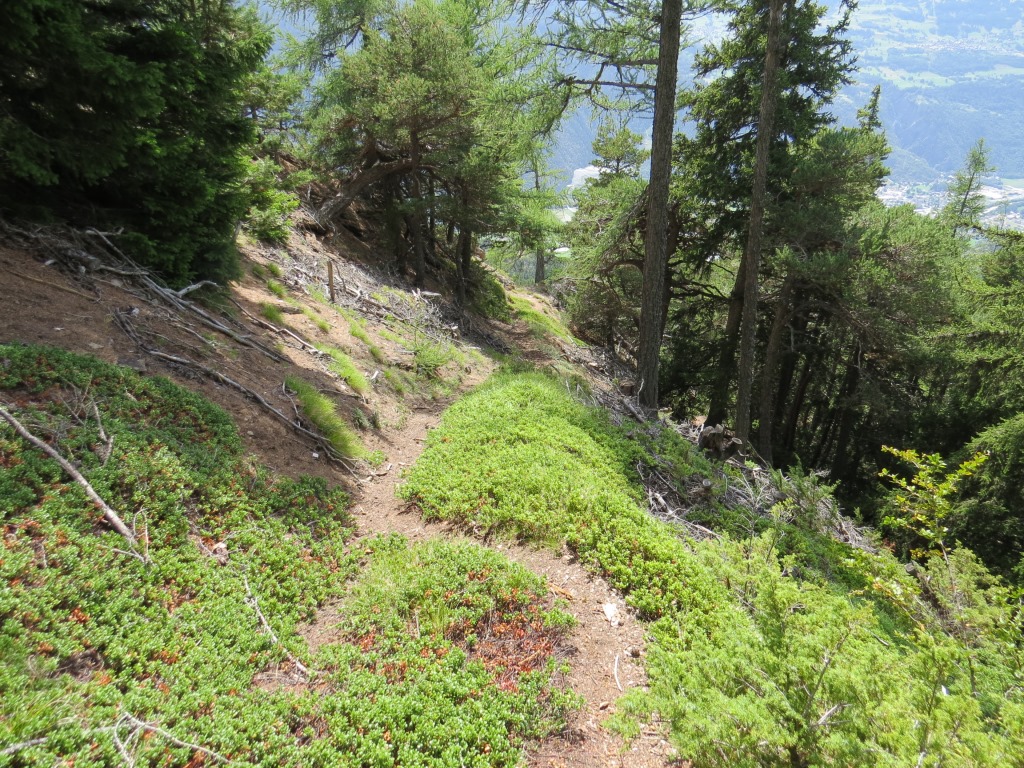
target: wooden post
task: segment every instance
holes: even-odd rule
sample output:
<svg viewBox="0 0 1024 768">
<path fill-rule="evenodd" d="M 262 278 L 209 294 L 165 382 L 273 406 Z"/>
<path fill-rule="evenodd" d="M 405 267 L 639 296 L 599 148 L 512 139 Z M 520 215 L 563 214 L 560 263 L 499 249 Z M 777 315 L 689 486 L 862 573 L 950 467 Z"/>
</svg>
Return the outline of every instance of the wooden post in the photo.
<svg viewBox="0 0 1024 768">
<path fill-rule="evenodd" d="M 331 303 L 336 303 L 335 293 L 333 261 L 328 260 L 327 266 L 328 272 L 328 281 L 329 295 Z"/>
</svg>

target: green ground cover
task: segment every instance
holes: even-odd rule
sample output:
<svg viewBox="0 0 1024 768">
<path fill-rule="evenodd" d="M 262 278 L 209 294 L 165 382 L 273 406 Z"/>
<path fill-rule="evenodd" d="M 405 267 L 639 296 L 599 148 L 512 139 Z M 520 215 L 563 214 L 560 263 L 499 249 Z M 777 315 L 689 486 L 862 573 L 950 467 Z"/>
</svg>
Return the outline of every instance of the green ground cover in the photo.
<svg viewBox="0 0 1024 768">
<path fill-rule="evenodd" d="M 965 549 L 920 564 L 913 575 L 884 550 L 874 554 L 834 542 L 817 529 L 813 516 L 801 506 L 809 495 L 807 477 L 789 483 L 789 496 L 759 523 L 744 527 L 723 517 L 721 538 L 697 543 L 645 513 L 634 467 L 645 460 L 643 442 L 630 439 L 598 412 L 572 400 L 562 382 L 536 374 L 501 374 L 448 410 L 401 492 L 420 506 L 426 517 L 458 521 L 472 528 L 569 548 L 617 587 L 649 623 L 648 690 L 633 689 L 621 703 L 618 725 L 629 734 L 653 716 L 667 724 L 680 756 L 698 766 L 793 766 L 1012 765 L 1024 760 L 1024 706 L 1020 616 L 1008 594 Z M 701 468 L 701 460 L 671 437 L 642 439 L 672 461 L 672 471 L 681 477 Z"/>
<path fill-rule="evenodd" d="M 135 548 L 104 525 L 97 510 L 53 461 L 0 423 L 0 766 L 196 766 L 213 764 L 363 768 L 394 765 L 449 768 L 517 765 L 525 741 L 560 727 L 574 700 L 554 683 L 561 678 L 551 659 L 571 620 L 554 606 L 541 582 L 494 553 L 472 544 L 410 544 L 397 537 L 353 544 L 347 496 L 320 480 L 277 478 L 243 454 L 237 431 L 226 412 L 167 381 L 48 348 L 0 345 L 0 403 L 23 424 L 76 464 L 96 490 L 136 532 Z M 328 602 L 343 606 L 326 644 L 311 650 L 297 630 Z M 520 655 L 504 653 L 510 631 L 523 640 Z"/>
</svg>

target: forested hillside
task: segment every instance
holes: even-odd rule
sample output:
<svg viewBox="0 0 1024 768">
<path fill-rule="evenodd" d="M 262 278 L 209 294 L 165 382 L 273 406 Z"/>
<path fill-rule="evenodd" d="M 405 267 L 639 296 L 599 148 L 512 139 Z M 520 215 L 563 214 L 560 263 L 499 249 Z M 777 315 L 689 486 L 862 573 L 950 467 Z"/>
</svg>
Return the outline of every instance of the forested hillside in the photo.
<svg viewBox="0 0 1024 768">
<path fill-rule="evenodd" d="M 1008 766 L 1024 762 L 1024 234 L 983 221 L 982 182 L 1008 150 L 973 135 L 936 212 L 880 202 L 892 155 L 885 88 L 862 88 L 854 119 L 838 121 L 851 85 L 907 51 L 888 37 L 852 34 L 858 8 L 788 0 L 472 2 L 468 0 L 278 0 L 275 26 L 233 0 L 15 0 L 0 7 L 0 282 L 6 313 L 0 325 L 0 694 L 0 765 L 77 765 L 580 766 Z M 564 200 L 550 152 L 559 128 L 583 110 L 596 115 L 592 176 Z M 905 12 L 944 39 L 973 27 L 949 4 Z M 722 39 L 686 49 L 696 24 L 712 13 L 724 23 Z M 631 129 L 636 114 L 653 114 L 651 143 Z M 992 3 L 994 30 L 1008 27 L 1006 4 Z"/>
</svg>

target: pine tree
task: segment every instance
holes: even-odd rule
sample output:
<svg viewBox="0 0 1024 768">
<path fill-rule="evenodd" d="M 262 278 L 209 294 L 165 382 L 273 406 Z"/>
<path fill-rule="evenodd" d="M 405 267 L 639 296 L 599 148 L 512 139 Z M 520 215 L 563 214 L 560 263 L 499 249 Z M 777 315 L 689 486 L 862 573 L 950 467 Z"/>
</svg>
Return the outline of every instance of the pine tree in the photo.
<svg viewBox="0 0 1024 768">
<path fill-rule="evenodd" d="M 247 204 L 237 185 L 246 170 L 243 154 L 252 132 L 241 111 L 241 92 L 246 76 L 257 68 L 270 43 L 269 33 L 250 11 L 239 10 L 231 0 L 215 0 L 200 5 L 184 0 L 83 3 L 78 0 L 16 0 L 0 8 L 0 142 L 0 205 L 17 214 L 37 217 L 43 211 L 82 224 L 128 228 L 121 244 L 141 261 L 179 282 L 196 277 L 228 277 L 235 271 L 232 233 Z"/>
</svg>

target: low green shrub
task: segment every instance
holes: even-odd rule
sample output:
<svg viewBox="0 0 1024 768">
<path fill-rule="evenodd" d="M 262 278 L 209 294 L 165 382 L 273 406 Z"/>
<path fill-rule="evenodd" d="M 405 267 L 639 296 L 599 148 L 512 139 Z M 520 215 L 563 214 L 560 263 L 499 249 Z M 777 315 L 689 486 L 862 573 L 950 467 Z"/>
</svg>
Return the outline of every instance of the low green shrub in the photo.
<svg viewBox="0 0 1024 768">
<path fill-rule="evenodd" d="M 0 744 L 40 743 L 0 756 L 2 765 L 121 765 L 126 761 L 113 739 L 116 724 L 135 765 L 185 764 L 199 753 L 156 732 L 139 732 L 125 717 L 154 724 L 181 741 L 200 744 L 237 762 L 258 762 L 296 741 L 284 724 L 293 696 L 256 689 L 253 679 L 272 666 L 289 664 L 283 649 L 310 662 L 295 628 L 329 598 L 339 598 L 358 561 L 346 548 L 352 529 L 347 496 L 319 479 L 279 479 L 244 458 L 236 430 L 224 411 L 169 382 L 54 349 L 0 345 L 0 396 L 20 421 L 76 464 L 95 489 L 135 531 L 149 566 L 126 554 L 128 543 L 101 523 L 96 508 L 54 462 L 0 423 L 0 513 L 6 534 L 0 564 Z M 263 633 L 246 593 L 255 595 L 281 643 Z M 212 552 L 223 542 L 224 565 Z"/>
<path fill-rule="evenodd" d="M 534 337 L 538 339 L 543 339 L 547 336 L 553 336 L 565 342 L 576 343 L 571 334 L 562 323 L 539 311 L 525 298 L 518 296 L 512 296 L 509 301 L 516 315 L 526 323 Z"/>
<path fill-rule="evenodd" d="M 563 689 L 556 661 L 571 619 L 555 608 L 540 579 L 481 546 L 435 542 L 410 547 L 398 536 L 352 546 L 348 496 L 318 478 L 282 479 L 244 457 L 236 430 L 223 410 L 168 382 L 53 349 L 0 345 L 0 400 L 23 422 L 77 464 L 97 491 L 135 528 L 149 565 L 129 555 L 123 538 L 104 527 L 94 507 L 54 462 L 0 421 L 0 518 L 3 522 L 0 582 L 0 766 L 239 765 L 340 768 L 401 765 L 413 768 L 510 768 L 521 763 L 523 743 L 560 729 L 577 699 Z M 313 651 L 297 630 L 327 604 L 343 606 L 333 641 Z M 310 680 L 298 674 L 293 658 L 315 672 Z M 114 446 L 107 458 L 99 424 Z"/>
<path fill-rule="evenodd" d="M 657 716 L 667 724 L 679 757 L 701 768 L 724 765 L 760 768 L 764 766 L 1013 765 L 1024 761 L 1024 660 L 1019 651 L 1021 613 L 1015 612 L 1008 594 L 965 549 L 933 560 L 914 578 L 887 551 L 873 554 L 829 540 L 809 511 L 821 492 L 808 478 L 796 478 L 781 509 L 741 534 L 697 543 L 648 515 L 634 466 L 648 459 L 641 444 L 651 439 L 637 429 L 632 440 L 600 414 L 572 400 L 561 382 L 533 373 L 500 375 L 448 409 L 401 491 L 430 517 L 451 520 L 482 530 L 553 544 L 567 543 L 583 561 L 625 593 L 627 601 L 651 624 L 647 663 L 650 687 L 631 691 L 623 702 L 619 726 L 634 734 L 643 720 Z M 675 438 L 662 436 L 657 447 L 677 477 L 710 469 L 705 460 Z"/>
</svg>

